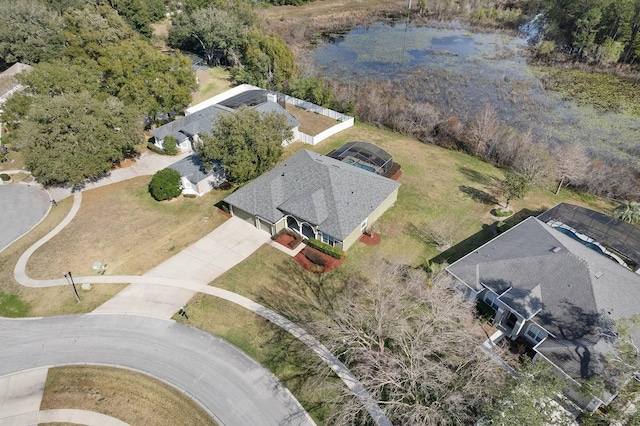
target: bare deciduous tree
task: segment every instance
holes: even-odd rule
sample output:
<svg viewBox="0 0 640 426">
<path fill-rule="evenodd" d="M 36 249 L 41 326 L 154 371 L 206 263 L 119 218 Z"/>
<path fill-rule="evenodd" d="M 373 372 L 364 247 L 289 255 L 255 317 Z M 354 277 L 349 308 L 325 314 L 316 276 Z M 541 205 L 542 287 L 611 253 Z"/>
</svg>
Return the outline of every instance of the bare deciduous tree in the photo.
<svg viewBox="0 0 640 426">
<path fill-rule="evenodd" d="M 489 398 L 488 389 L 498 386 L 506 374 L 480 350 L 481 334 L 471 331 L 477 324 L 470 306 L 458 292 L 452 291 L 447 275 L 439 275 L 427 285 L 425 275 L 420 272 L 379 261 L 369 269 L 371 279 L 351 282 L 344 292 L 336 297 L 333 312 L 325 320 L 314 322 L 313 328 L 322 341 L 350 368 L 381 406 L 393 424 L 429 425 L 442 424 L 472 424 Z M 366 424 L 368 414 L 356 400 L 349 398 L 343 385 L 334 389 L 344 402 L 339 405 L 331 422 L 339 425 Z"/>
<path fill-rule="evenodd" d="M 554 194 L 558 195 L 563 185 L 573 184 L 580 185 L 584 180 L 586 176 L 590 161 L 585 149 L 581 144 L 575 142 L 570 144 L 564 145 L 559 144 L 555 146 L 552 152 L 556 165 L 556 177 L 559 184 Z"/>
<path fill-rule="evenodd" d="M 498 134 L 500 129 L 500 124 L 496 109 L 492 104 L 487 103 L 478 109 L 473 117 L 468 124 L 466 141 L 468 146 L 468 151 L 473 155 L 485 157 L 488 149 Z"/>
<path fill-rule="evenodd" d="M 537 143 L 532 142 L 523 144 L 513 161 L 512 168 L 526 178 L 531 185 L 537 185 L 553 177 L 555 167 L 553 159 L 547 150 L 546 147 Z"/>
</svg>

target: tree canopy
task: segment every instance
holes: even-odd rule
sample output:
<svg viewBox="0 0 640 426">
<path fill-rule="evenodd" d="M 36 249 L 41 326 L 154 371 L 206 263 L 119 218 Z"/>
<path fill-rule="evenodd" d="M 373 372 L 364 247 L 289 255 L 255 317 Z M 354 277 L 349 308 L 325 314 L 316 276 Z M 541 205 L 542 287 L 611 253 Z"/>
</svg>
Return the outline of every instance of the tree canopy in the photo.
<svg viewBox="0 0 640 426">
<path fill-rule="evenodd" d="M 571 45 L 585 58 L 605 63 L 614 63 L 620 61 L 630 63 L 637 61 L 640 56 L 640 0 L 546 0 L 547 17 L 551 24 L 551 35 L 560 38 L 563 42 Z"/>
<path fill-rule="evenodd" d="M 274 166 L 279 160 L 282 153 L 282 141 L 291 139 L 292 133 L 284 115 L 276 112 L 268 113 L 261 113 L 257 110 L 242 107 L 235 112 L 223 115 L 214 123 L 211 135 L 205 135 L 198 150 L 203 160 L 208 163 L 214 160 L 220 160 L 230 181 L 237 183 L 243 183 L 260 175 Z"/>
<path fill-rule="evenodd" d="M 34 96 L 29 113 L 13 136 L 12 143 L 23 152 L 26 166 L 42 185 L 69 184 L 81 184 L 85 179 L 97 176 L 110 170 L 114 165 L 135 152 L 135 147 L 139 144 L 142 130 L 141 123 L 135 110 L 127 107 L 119 100 L 111 97 L 102 101 L 92 97 L 88 92 L 79 92 L 52 97 Z"/>
<path fill-rule="evenodd" d="M 251 2 L 241 1 L 236 2 L 197 0 L 185 4 L 185 12 L 174 18 L 169 34 L 169 44 L 173 47 L 193 52 L 204 57 L 209 65 L 231 65 L 234 79 L 241 83 L 248 83 L 267 88 L 282 90 L 283 84 L 294 73 L 294 57 L 281 37 L 276 34 L 268 33 L 259 27 Z"/>
<path fill-rule="evenodd" d="M 60 57 L 63 49 L 62 22 L 60 15 L 38 0 L 5 0 L 0 3 L 0 69 L 6 68 L 16 62 L 31 64 Z"/>
</svg>

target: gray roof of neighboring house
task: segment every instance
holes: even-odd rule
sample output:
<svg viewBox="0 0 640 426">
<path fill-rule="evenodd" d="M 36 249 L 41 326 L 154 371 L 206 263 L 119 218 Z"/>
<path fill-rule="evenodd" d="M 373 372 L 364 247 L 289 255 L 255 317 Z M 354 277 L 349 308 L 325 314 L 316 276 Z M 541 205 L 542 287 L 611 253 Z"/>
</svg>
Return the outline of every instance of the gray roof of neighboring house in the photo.
<svg viewBox="0 0 640 426">
<path fill-rule="evenodd" d="M 14 64 L 6 70 L 0 73 L 0 99 L 2 99 L 10 92 L 16 88 L 21 86 L 17 79 L 16 79 L 15 75 L 24 71 L 32 70 L 32 66 L 18 62 Z"/>
<path fill-rule="evenodd" d="M 299 121 L 284 108 L 279 104 L 275 102 L 269 101 L 258 105 L 254 108 L 261 113 L 270 113 L 274 112 L 285 115 L 287 124 L 292 128 L 298 127 L 300 125 Z"/>
<path fill-rule="evenodd" d="M 205 134 L 210 132 L 214 122 L 219 114 L 232 111 L 225 107 L 218 105 L 214 105 L 200 110 L 181 118 L 168 123 L 155 129 L 151 133 L 156 139 L 161 140 L 168 136 L 174 136 L 179 142 L 198 134 Z"/>
<path fill-rule="evenodd" d="M 548 339 L 538 346 L 538 351 L 573 377 L 590 377 L 600 371 L 606 345 L 596 336 L 598 324 L 603 313 L 615 320 L 640 314 L 640 276 L 566 235 L 552 228 L 534 217 L 531 217 L 449 266 L 448 271 L 469 286 L 477 290 L 488 288 L 499 294 L 502 301 L 515 311 L 527 319 L 534 315 L 533 320 L 552 334 L 554 338 Z"/>
<path fill-rule="evenodd" d="M 195 185 L 204 180 L 212 176 L 216 175 L 217 179 L 216 180 L 224 181 L 224 170 L 218 161 L 214 163 L 209 171 L 205 170 L 200 157 L 194 154 L 184 158 L 168 167 L 179 172 L 181 177 L 186 177 L 189 181 Z"/>
<path fill-rule="evenodd" d="M 232 107 L 223 104 L 230 100 L 226 100 L 219 104 L 213 105 L 166 124 L 157 128 L 152 131 L 152 135 L 158 140 L 162 140 L 167 136 L 174 136 L 178 141 L 182 141 L 196 134 L 205 134 L 210 133 L 213 123 L 220 113 L 235 111 Z M 266 101 L 250 107 L 264 113 L 277 112 L 285 115 L 288 125 L 294 128 L 300 125 L 297 119 L 288 112 L 282 106 L 275 102 Z M 248 101 L 259 99 L 266 99 L 267 90 L 254 90 L 247 93 L 242 93 L 231 99 L 238 98 L 241 102 L 242 96 L 246 96 Z"/>
<path fill-rule="evenodd" d="M 8 76 L 17 74 L 26 71 L 33 69 L 33 67 L 27 64 L 17 62 L 7 69 L 1 73 L 0 72 L 0 76 Z"/>
<path fill-rule="evenodd" d="M 291 214 L 297 218 L 318 226 L 319 230 L 335 238 L 343 240 L 357 227 L 385 200 L 401 185 L 396 182 L 376 174 L 307 150 L 302 150 L 227 197 L 225 202 L 275 223 L 287 214 Z"/>
</svg>

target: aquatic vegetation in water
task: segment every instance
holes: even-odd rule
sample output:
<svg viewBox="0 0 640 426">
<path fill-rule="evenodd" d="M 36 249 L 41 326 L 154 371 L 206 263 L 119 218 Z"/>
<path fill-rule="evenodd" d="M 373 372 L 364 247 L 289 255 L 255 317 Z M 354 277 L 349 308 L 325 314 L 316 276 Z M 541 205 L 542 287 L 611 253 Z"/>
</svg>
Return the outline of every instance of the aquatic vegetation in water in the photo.
<svg viewBox="0 0 640 426">
<path fill-rule="evenodd" d="M 576 101 L 580 106 L 592 106 L 600 112 L 613 112 L 640 116 L 640 84 L 630 79 L 621 78 L 613 75 L 577 70 L 551 68 L 540 69 L 545 88 L 559 92 L 564 99 Z"/>
</svg>

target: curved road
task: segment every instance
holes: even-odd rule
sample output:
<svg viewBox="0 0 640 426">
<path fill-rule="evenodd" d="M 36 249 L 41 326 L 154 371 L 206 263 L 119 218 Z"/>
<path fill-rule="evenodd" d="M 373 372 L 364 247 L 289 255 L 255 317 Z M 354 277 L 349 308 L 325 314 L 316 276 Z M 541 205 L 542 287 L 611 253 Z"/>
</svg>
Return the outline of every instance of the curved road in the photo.
<svg viewBox="0 0 640 426">
<path fill-rule="evenodd" d="M 0 319 L 0 339 L 2 346 L 0 353 L 0 376 L 18 371 L 51 365 L 88 364 L 100 364 L 129 368 L 157 377 L 186 393 L 210 413 L 221 425 L 309 425 L 313 424 L 297 401 L 279 381 L 254 360 L 225 341 L 200 330 L 174 321 L 127 315 L 102 315 L 89 314 L 78 316 L 54 317 L 29 320 L 16 320 Z"/>
</svg>

